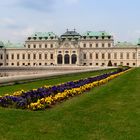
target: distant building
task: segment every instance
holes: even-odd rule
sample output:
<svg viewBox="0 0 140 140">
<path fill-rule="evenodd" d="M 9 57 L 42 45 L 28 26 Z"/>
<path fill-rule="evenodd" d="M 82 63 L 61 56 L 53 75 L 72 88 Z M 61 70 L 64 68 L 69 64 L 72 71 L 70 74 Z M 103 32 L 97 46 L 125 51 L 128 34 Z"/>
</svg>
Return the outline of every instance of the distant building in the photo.
<svg viewBox="0 0 140 140">
<path fill-rule="evenodd" d="M 6 43 L 0 42 L 0 66 L 12 66 L 16 67 L 23 66 L 33 66 L 31 67 L 44 66 L 57 65 L 61 66 L 70 65 L 85 66 L 83 65 L 90 66 L 116 66 L 121 65 L 135 67 L 140 66 L 140 39 L 137 44 L 127 43 L 129 42 L 122 42 L 124 43 L 119 42 L 114 46 L 114 39 L 112 35 L 104 31 L 95 32 L 89 31 L 81 35 L 75 31 L 71 31 L 67 30 L 66 32 L 59 37 L 52 32 L 42 33 L 43 32 L 38 32 L 28 37 L 24 44 L 13 44 L 9 42 Z"/>
</svg>

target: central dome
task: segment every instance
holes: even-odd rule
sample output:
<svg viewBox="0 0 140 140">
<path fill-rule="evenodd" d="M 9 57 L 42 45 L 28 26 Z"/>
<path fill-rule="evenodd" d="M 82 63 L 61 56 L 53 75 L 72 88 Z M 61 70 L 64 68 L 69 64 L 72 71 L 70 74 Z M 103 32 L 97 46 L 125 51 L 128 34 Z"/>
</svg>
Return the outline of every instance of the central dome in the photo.
<svg viewBox="0 0 140 140">
<path fill-rule="evenodd" d="M 80 38 L 82 36 L 78 33 L 77 33 L 75 29 L 73 31 L 69 31 L 67 28 L 67 30 L 63 35 L 62 33 L 61 38 Z"/>
</svg>

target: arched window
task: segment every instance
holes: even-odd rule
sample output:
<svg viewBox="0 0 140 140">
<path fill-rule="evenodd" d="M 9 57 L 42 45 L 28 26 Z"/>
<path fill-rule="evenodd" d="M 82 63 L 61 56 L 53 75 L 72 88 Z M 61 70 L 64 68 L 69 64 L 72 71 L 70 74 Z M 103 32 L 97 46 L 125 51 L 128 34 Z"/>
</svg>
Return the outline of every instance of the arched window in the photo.
<svg viewBox="0 0 140 140">
<path fill-rule="evenodd" d="M 36 57 L 36 54 L 33 54 L 33 58 L 35 61 Z"/>
<path fill-rule="evenodd" d="M 99 57 L 97 52 L 96 55 L 96 59 L 100 58 Z"/>
<path fill-rule="evenodd" d="M 76 54 L 74 54 L 71 56 L 71 60 L 72 64 L 76 64 L 77 60 L 77 58 Z"/>
<path fill-rule="evenodd" d="M 42 59 L 42 54 L 39 54 L 39 59 Z"/>
<path fill-rule="evenodd" d="M 62 64 L 62 55 L 60 53 L 57 57 L 57 64 Z"/>
<path fill-rule="evenodd" d="M 28 59 L 30 59 L 31 55 L 29 53 L 28 55 Z"/>
<path fill-rule="evenodd" d="M 47 59 L 47 53 L 45 53 L 45 59 Z"/>
<path fill-rule="evenodd" d="M 102 53 L 102 59 L 105 59 L 105 55 L 106 54 Z"/>
<path fill-rule="evenodd" d="M 70 62 L 70 58 L 68 54 L 65 54 L 64 59 L 64 64 L 69 64 Z"/>
</svg>

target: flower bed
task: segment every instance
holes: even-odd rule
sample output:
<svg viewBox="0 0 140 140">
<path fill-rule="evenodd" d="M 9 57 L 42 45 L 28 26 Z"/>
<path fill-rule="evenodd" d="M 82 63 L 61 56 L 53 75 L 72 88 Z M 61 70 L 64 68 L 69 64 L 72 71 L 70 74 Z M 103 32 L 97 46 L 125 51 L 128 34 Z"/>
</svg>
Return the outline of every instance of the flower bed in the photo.
<svg viewBox="0 0 140 140">
<path fill-rule="evenodd" d="M 120 69 L 116 70 L 116 71 L 89 78 L 72 81 L 57 85 L 53 86 L 46 86 L 36 89 L 31 90 L 29 91 L 25 91 L 23 90 L 13 93 L 13 95 L 7 95 L 0 97 L 0 106 L 5 107 L 9 107 L 26 109 L 35 110 L 40 110 L 45 109 L 56 103 L 67 99 L 76 95 L 78 95 L 87 91 L 96 86 L 98 86 L 104 84 L 118 76 L 129 70 L 130 69 L 123 69 L 125 70 Z"/>
</svg>

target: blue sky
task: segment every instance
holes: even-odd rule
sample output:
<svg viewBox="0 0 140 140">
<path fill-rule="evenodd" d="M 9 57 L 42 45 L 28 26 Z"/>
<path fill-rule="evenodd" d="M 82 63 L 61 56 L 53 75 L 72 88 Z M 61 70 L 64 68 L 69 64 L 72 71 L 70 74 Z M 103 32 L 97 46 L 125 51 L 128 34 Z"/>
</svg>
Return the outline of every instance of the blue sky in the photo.
<svg viewBox="0 0 140 140">
<path fill-rule="evenodd" d="M 10 40 L 14 42 L 24 42 L 27 36 L 28 36 L 35 32 L 41 32 L 39 31 L 45 32 L 52 31 L 59 35 L 65 32 L 67 28 L 72 29 L 76 28 L 77 32 L 82 33 L 89 30 L 94 31 L 101 31 L 105 30 L 113 34 L 116 41 L 129 41 L 136 42 L 140 35 L 140 17 L 139 19 L 140 11 L 140 0 L 3 0 L 5 1 L 0 0 L 0 29 L 1 33 L 0 36 L 0 40 Z"/>
</svg>

